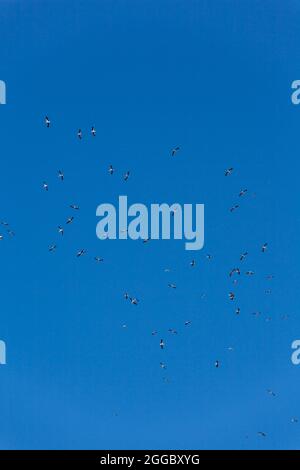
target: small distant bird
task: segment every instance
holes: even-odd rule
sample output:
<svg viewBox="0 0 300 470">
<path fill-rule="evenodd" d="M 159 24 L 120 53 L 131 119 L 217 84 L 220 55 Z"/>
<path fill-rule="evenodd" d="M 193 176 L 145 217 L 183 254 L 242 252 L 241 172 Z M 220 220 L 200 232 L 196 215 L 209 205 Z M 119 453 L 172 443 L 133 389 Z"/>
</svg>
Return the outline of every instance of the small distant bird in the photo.
<svg viewBox="0 0 300 470">
<path fill-rule="evenodd" d="M 240 205 L 236 204 L 230 208 L 230 212 L 232 213 L 233 212 L 239 208 L 239 206 Z"/>
<path fill-rule="evenodd" d="M 47 128 L 49 128 L 51 123 L 50 118 L 49 120 L 48 116 L 45 116 L 45 123 Z"/>
<path fill-rule="evenodd" d="M 243 261 L 246 257 L 248 254 L 248 252 L 245 252 L 241 254 L 240 257 L 240 261 Z"/>
<path fill-rule="evenodd" d="M 64 233 L 64 229 L 60 226 L 58 226 L 58 231 L 62 236 Z"/>
<path fill-rule="evenodd" d="M 293 423 L 298 423 L 298 418 L 294 417 L 291 419 L 292 424 Z"/>
<path fill-rule="evenodd" d="M 43 182 L 43 189 L 47 191 L 48 191 L 49 188 L 47 183 L 45 182 Z"/>
<path fill-rule="evenodd" d="M 153 330 L 151 334 L 153 336 L 155 336 L 157 334 L 157 330 Z"/>
<path fill-rule="evenodd" d="M 131 303 L 132 304 L 137 306 L 139 302 L 137 298 L 132 298 L 130 297 L 129 299 Z"/>
<path fill-rule="evenodd" d="M 163 349 L 164 349 L 165 345 L 164 341 L 163 340 L 162 338 L 160 341 L 160 348 Z"/>
<path fill-rule="evenodd" d="M 188 326 L 193 322 L 190 320 L 186 321 L 185 321 L 184 325 L 187 326 Z"/>
<path fill-rule="evenodd" d="M 234 268 L 229 272 L 229 276 L 232 277 L 235 273 L 239 275 L 240 275 L 240 269 L 238 268 Z"/>
<path fill-rule="evenodd" d="M 267 393 L 272 396 L 275 397 L 276 396 L 274 392 L 270 389 L 267 389 Z"/>
<path fill-rule="evenodd" d="M 82 130 L 80 129 L 79 128 L 77 132 L 77 136 L 81 141 L 82 137 Z"/>
<path fill-rule="evenodd" d="M 125 299 L 127 300 L 129 297 L 128 293 L 125 293 L 124 296 Z"/>
<path fill-rule="evenodd" d="M 262 246 L 261 251 L 264 252 L 267 250 L 268 243 L 264 243 Z"/>
<path fill-rule="evenodd" d="M 115 170 L 112 165 L 110 165 L 108 171 L 110 175 L 114 175 L 113 174 Z"/>
<path fill-rule="evenodd" d="M 247 192 L 249 190 L 245 189 L 242 189 L 239 194 L 239 198 L 240 197 L 244 196 Z"/>
<path fill-rule="evenodd" d="M 49 252 L 55 251 L 56 247 L 56 245 L 51 245 L 49 248 Z"/>
<path fill-rule="evenodd" d="M 172 284 L 168 284 L 168 287 L 174 289 L 178 288 L 177 287 L 176 285 L 171 283 Z"/>
<path fill-rule="evenodd" d="M 206 259 L 211 260 L 212 258 L 213 257 L 209 254 L 207 254 L 206 257 Z"/>
<path fill-rule="evenodd" d="M 3 221 L 1 221 L 1 225 L 5 226 L 9 226 L 9 224 L 7 222 Z"/>
<path fill-rule="evenodd" d="M 265 437 L 268 435 L 264 432 L 258 432 L 257 434 L 261 436 L 261 437 Z"/>
<path fill-rule="evenodd" d="M 248 272 L 247 270 L 245 274 L 249 276 L 253 276 L 255 274 L 254 271 L 250 270 Z"/>
<path fill-rule="evenodd" d="M 241 310 L 240 310 L 239 306 L 237 309 L 236 307 L 235 314 L 238 315 L 239 315 Z"/>
<path fill-rule="evenodd" d="M 180 147 L 178 146 L 174 148 L 171 150 L 171 156 L 174 157 L 180 149 Z"/>
<path fill-rule="evenodd" d="M 82 249 L 78 251 L 76 256 L 79 257 L 83 256 L 86 252 L 85 249 Z"/>
<path fill-rule="evenodd" d="M 60 169 L 58 172 L 58 177 L 62 182 L 64 179 L 64 174 Z"/>
<path fill-rule="evenodd" d="M 71 204 L 70 207 L 71 208 L 75 210 L 79 210 L 79 206 L 74 204 Z"/>
<path fill-rule="evenodd" d="M 73 216 L 72 216 L 68 218 L 66 222 L 66 224 L 69 224 L 73 222 L 74 218 Z"/>
<path fill-rule="evenodd" d="M 127 181 L 129 177 L 130 173 L 128 170 L 124 175 L 123 177 L 124 181 Z"/>
<path fill-rule="evenodd" d="M 166 367 L 165 363 L 161 362 L 160 361 L 160 366 L 162 369 L 166 369 Z"/>
<path fill-rule="evenodd" d="M 220 364 L 219 360 L 216 360 L 214 364 L 216 368 L 219 368 Z"/>
<path fill-rule="evenodd" d="M 232 173 L 234 169 L 234 168 L 231 167 L 231 168 L 226 169 L 225 172 L 225 176 L 230 176 Z"/>
<path fill-rule="evenodd" d="M 149 242 L 151 239 L 149 236 L 148 238 L 144 239 L 143 238 L 143 242 L 144 244 Z"/>
<path fill-rule="evenodd" d="M 190 266 L 192 267 L 195 267 L 196 263 L 195 260 L 193 260 L 190 262 Z"/>
<path fill-rule="evenodd" d="M 97 256 L 95 258 L 94 256 L 94 260 L 97 262 L 101 262 L 105 260 L 104 259 Z"/>
<path fill-rule="evenodd" d="M 95 137 L 96 135 L 96 130 L 94 126 L 92 126 L 91 131 L 92 136 Z"/>
<path fill-rule="evenodd" d="M 177 335 L 178 334 L 177 330 L 173 328 L 169 328 L 168 331 L 169 332 L 174 335 Z"/>
<path fill-rule="evenodd" d="M 230 301 L 234 300 L 235 296 L 236 295 L 232 292 L 231 291 L 228 295 L 230 300 L 232 300 Z"/>
</svg>

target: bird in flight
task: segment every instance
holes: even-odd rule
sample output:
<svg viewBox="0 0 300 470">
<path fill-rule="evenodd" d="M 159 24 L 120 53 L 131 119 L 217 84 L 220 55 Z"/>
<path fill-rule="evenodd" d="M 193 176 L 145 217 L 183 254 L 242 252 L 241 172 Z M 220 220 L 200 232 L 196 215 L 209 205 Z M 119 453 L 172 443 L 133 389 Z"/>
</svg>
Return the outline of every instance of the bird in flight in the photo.
<svg viewBox="0 0 300 470">
<path fill-rule="evenodd" d="M 50 122 L 51 123 L 49 118 L 47 117 L 49 116 L 45 116 L 45 123 L 47 128 L 51 127 L 50 126 Z"/>
<path fill-rule="evenodd" d="M 264 432 L 258 432 L 257 434 L 262 437 L 266 437 L 268 435 Z"/>
<path fill-rule="evenodd" d="M 177 335 L 178 334 L 177 330 L 173 328 L 169 328 L 168 331 L 169 332 L 174 335 Z"/>
<path fill-rule="evenodd" d="M 70 207 L 71 208 L 75 210 L 79 210 L 79 206 L 74 204 L 71 204 Z"/>
<path fill-rule="evenodd" d="M 56 245 L 51 245 L 49 248 L 49 252 L 55 251 L 56 247 Z"/>
<path fill-rule="evenodd" d="M 243 197 L 247 192 L 249 190 L 245 189 L 242 189 L 239 194 L 239 197 Z"/>
<path fill-rule="evenodd" d="M 234 169 L 234 168 L 231 167 L 231 168 L 226 169 L 225 172 L 225 176 L 230 176 L 232 173 Z"/>
<path fill-rule="evenodd" d="M 162 369 L 166 369 L 166 367 L 165 363 L 161 362 L 160 361 L 160 366 Z"/>
<path fill-rule="evenodd" d="M 195 260 L 193 260 L 190 262 L 190 266 L 192 267 L 195 267 L 196 263 Z"/>
<path fill-rule="evenodd" d="M 92 136 L 95 137 L 96 135 L 96 130 L 94 126 L 92 126 L 91 131 Z"/>
<path fill-rule="evenodd" d="M 193 322 L 190 320 L 186 321 L 185 321 L 184 325 L 187 326 L 188 326 Z"/>
<path fill-rule="evenodd" d="M 232 292 L 231 291 L 228 295 L 230 300 L 232 300 L 230 301 L 234 300 L 235 296 L 236 295 Z"/>
<path fill-rule="evenodd" d="M 246 257 L 248 254 L 248 252 L 245 252 L 241 254 L 240 257 L 240 261 L 243 261 Z"/>
<path fill-rule="evenodd" d="M 58 231 L 62 236 L 64 233 L 64 229 L 60 226 L 58 226 Z"/>
<path fill-rule="evenodd" d="M 129 297 L 128 293 L 125 293 L 124 296 L 125 299 L 127 300 Z"/>
<path fill-rule="evenodd" d="M 104 259 L 97 256 L 93 258 L 95 259 L 94 260 L 99 263 L 100 262 L 104 261 Z"/>
<path fill-rule="evenodd" d="M 115 170 L 111 164 L 108 169 L 109 174 L 112 175 L 113 175 L 113 174 Z"/>
<path fill-rule="evenodd" d="M 60 169 L 58 172 L 58 177 L 62 182 L 64 179 L 64 174 Z"/>
<path fill-rule="evenodd" d="M 128 170 L 124 175 L 123 177 L 124 181 L 127 181 L 129 177 L 130 173 Z"/>
<path fill-rule="evenodd" d="M 261 251 L 264 253 L 267 249 L 268 243 L 264 243 L 262 246 Z"/>
<path fill-rule="evenodd" d="M 230 271 L 229 276 L 232 277 L 235 273 L 239 275 L 240 275 L 240 269 L 238 268 L 234 268 Z"/>
<path fill-rule="evenodd" d="M 294 417 L 291 419 L 292 424 L 293 423 L 298 423 L 298 418 Z"/>
<path fill-rule="evenodd" d="M 47 191 L 48 191 L 49 188 L 47 183 L 45 182 L 43 182 L 43 189 Z"/>
<path fill-rule="evenodd" d="M 254 271 L 250 270 L 248 272 L 247 270 L 245 274 L 249 276 L 253 276 L 255 274 Z"/>
<path fill-rule="evenodd" d="M 85 249 L 82 249 L 78 251 L 76 255 L 77 257 L 81 257 L 82 256 L 86 253 Z"/>
<path fill-rule="evenodd" d="M 132 304 L 137 306 L 139 302 L 139 300 L 138 299 L 134 297 L 134 298 L 129 297 L 129 299 L 131 303 Z"/>
<path fill-rule="evenodd" d="M 174 284 L 170 283 L 169 285 L 168 283 L 168 287 L 174 289 L 175 289 L 178 287 Z"/>
<path fill-rule="evenodd" d="M 160 341 L 160 348 L 163 349 L 164 349 L 165 345 L 164 341 L 163 340 L 162 338 Z"/>
<path fill-rule="evenodd" d="M 271 389 L 267 389 L 267 393 L 272 396 L 275 397 L 276 395 Z"/>
<path fill-rule="evenodd" d="M 81 141 L 82 137 L 82 130 L 80 129 L 79 128 L 77 132 L 77 136 Z"/>
<path fill-rule="evenodd" d="M 66 222 L 66 224 L 69 224 L 73 222 L 74 218 L 73 216 L 72 216 L 68 218 Z"/>
<path fill-rule="evenodd" d="M 239 206 L 240 205 L 236 204 L 230 208 L 230 212 L 232 213 L 233 212 L 239 208 Z"/>
<path fill-rule="evenodd" d="M 219 368 L 220 364 L 219 360 L 216 360 L 214 364 L 216 368 Z"/>
<path fill-rule="evenodd" d="M 237 316 L 238 315 L 240 314 L 240 308 L 238 308 L 240 307 L 236 308 L 235 312 Z"/>
<path fill-rule="evenodd" d="M 174 147 L 171 151 L 171 156 L 173 157 L 177 154 L 180 149 L 180 147 L 178 146 L 176 147 Z"/>
</svg>

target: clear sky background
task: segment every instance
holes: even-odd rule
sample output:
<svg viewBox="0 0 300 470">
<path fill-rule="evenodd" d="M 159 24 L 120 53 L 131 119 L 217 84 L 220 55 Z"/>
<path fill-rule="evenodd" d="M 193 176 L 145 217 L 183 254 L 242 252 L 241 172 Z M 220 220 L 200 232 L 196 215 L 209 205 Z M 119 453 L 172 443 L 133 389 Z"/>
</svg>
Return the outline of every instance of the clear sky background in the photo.
<svg viewBox="0 0 300 470">
<path fill-rule="evenodd" d="M 291 341 L 300 338 L 299 309 L 299 136 L 300 108 L 291 104 L 291 81 L 300 78 L 300 3 L 295 0 L 196 0 L 0 1 L 0 37 L 1 51 L 0 78 L 7 83 L 7 105 L 0 107 L 1 157 L 0 188 L 1 192 L 0 219 L 8 222 L 16 235 L 10 239 L 2 226 L 3 239 L 0 243 L 1 269 L 1 311 L 0 336 L 7 344 L 7 366 L 0 366 L 0 448 L 5 449 L 216 449 L 280 449 L 299 448 L 300 424 L 290 422 L 293 417 L 300 418 L 299 391 L 300 366 L 291 364 Z M 96 238 L 96 205 L 105 202 L 116 203 L 119 194 L 127 194 L 130 202 L 205 203 L 205 247 L 201 252 L 186 252 L 182 241 L 101 241 Z M 62 238 L 56 229 L 72 214 L 70 203 L 81 206 Z M 243 270 L 235 287 L 227 274 L 237 265 Z M 141 301 L 136 307 L 122 297 L 126 290 Z M 182 150 L 172 159 L 169 151 L 178 144 Z M 76 251 L 85 247 L 87 255 L 77 260 Z M 241 265 L 239 255 L 248 250 L 248 259 Z M 224 169 L 234 167 L 233 175 L 225 179 Z M 44 115 L 51 117 L 51 129 L 44 126 Z M 111 177 L 106 170 L 111 163 L 117 172 Z M 83 129 L 82 142 L 75 137 L 78 127 Z M 240 209 L 230 214 L 229 208 L 238 201 Z M 57 178 L 59 168 L 65 172 L 64 183 Z M 126 184 L 121 176 L 128 170 L 132 173 Z M 267 253 L 260 253 L 263 242 L 269 242 Z M 48 246 L 56 242 L 57 251 L 49 254 Z M 98 134 L 93 139 L 89 132 L 94 124 Z M 238 195 L 242 188 L 249 189 L 241 201 Z M 158 344 L 162 337 L 167 345 L 162 352 Z M 233 303 L 227 297 L 231 290 L 237 295 Z M 44 180 L 50 185 L 48 193 L 41 188 Z M 105 262 L 97 264 L 92 257 L 102 256 Z M 168 328 L 177 328 L 177 336 L 169 334 Z M 169 282 L 178 284 L 176 290 L 168 289 Z M 245 275 L 246 269 L 256 272 L 251 278 Z M 265 390 L 272 389 L 277 396 L 271 397 Z M 257 434 L 260 430 L 268 434 L 264 439 Z M 160 361 L 167 365 L 167 370 L 160 369 Z M 188 265 L 195 258 L 196 268 Z"/>
</svg>

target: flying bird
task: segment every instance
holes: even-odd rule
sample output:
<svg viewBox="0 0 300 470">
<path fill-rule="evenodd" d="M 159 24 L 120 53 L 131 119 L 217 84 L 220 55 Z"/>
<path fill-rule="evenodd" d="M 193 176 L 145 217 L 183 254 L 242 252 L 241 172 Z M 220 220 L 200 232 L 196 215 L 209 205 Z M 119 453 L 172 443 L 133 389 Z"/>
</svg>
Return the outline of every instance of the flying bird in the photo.
<svg viewBox="0 0 300 470">
<path fill-rule="evenodd" d="M 62 236 L 64 233 L 64 229 L 60 226 L 58 226 L 58 231 Z"/>
<path fill-rule="evenodd" d="M 83 256 L 86 252 L 86 250 L 84 249 L 82 249 L 78 251 L 76 255 L 78 257 L 79 257 Z"/>
<path fill-rule="evenodd" d="M 70 207 L 71 208 L 75 210 L 79 210 L 79 206 L 74 204 L 71 204 Z"/>
<path fill-rule="evenodd" d="M 162 338 L 160 341 L 160 348 L 163 349 L 164 349 L 165 345 L 164 341 L 163 340 Z"/>
<path fill-rule="evenodd" d="M 272 396 L 275 397 L 276 396 L 274 392 L 270 389 L 267 389 L 267 393 Z"/>
<path fill-rule="evenodd" d="M 232 292 L 231 291 L 228 295 L 230 300 L 232 300 L 230 301 L 234 300 L 235 296 L 236 295 Z"/>
<path fill-rule="evenodd" d="M 82 130 L 80 129 L 79 128 L 77 132 L 77 136 L 81 141 L 82 137 Z"/>
<path fill-rule="evenodd" d="M 60 169 L 58 172 L 58 177 L 62 182 L 64 179 L 64 174 Z"/>
<path fill-rule="evenodd" d="M 56 247 L 56 245 L 51 245 L 49 248 L 49 252 L 55 251 Z"/>
<path fill-rule="evenodd" d="M 196 263 L 195 260 L 193 260 L 190 262 L 190 266 L 192 267 L 195 267 Z"/>
<path fill-rule="evenodd" d="M 266 437 L 268 435 L 264 432 L 258 432 L 257 434 L 262 437 Z"/>
<path fill-rule="evenodd" d="M 230 176 L 232 173 L 234 169 L 234 168 L 231 167 L 231 168 L 226 169 L 225 172 L 225 176 Z"/>
<path fill-rule="evenodd" d="M 74 218 L 73 216 L 72 216 L 68 218 L 66 222 L 66 224 L 69 224 L 73 222 Z"/>
<path fill-rule="evenodd" d="M 241 254 L 240 257 L 240 261 L 243 261 L 246 257 L 248 254 L 248 252 L 245 252 Z"/>
<path fill-rule="evenodd" d="M 169 328 L 168 331 L 169 332 L 174 335 L 177 335 L 178 334 L 177 330 L 173 328 Z"/>
<path fill-rule="evenodd" d="M 232 277 L 235 273 L 239 275 L 240 275 L 240 269 L 238 268 L 234 268 L 229 272 L 229 276 Z"/>
<path fill-rule="evenodd" d="M 268 243 L 264 243 L 262 246 L 261 251 L 264 253 L 267 249 Z"/>
<path fill-rule="evenodd" d="M 239 208 L 239 206 L 240 205 L 236 204 L 230 208 L 230 212 L 232 213 L 233 212 Z"/>
<path fill-rule="evenodd" d="M 180 147 L 178 146 L 174 148 L 171 150 L 171 156 L 174 157 L 180 149 Z"/>
<path fill-rule="evenodd" d="M 51 123 L 49 118 L 47 117 L 49 116 L 45 116 L 45 123 L 47 128 L 51 127 L 50 126 L 50 122 Z"/>
<path fill-rule="evenodd" d="M 239 194 L 239 197 L 243 197 L 247 192 L 249 190 L 245 189 L 242 189 Z"/>
<path fill-rule="evenodd" d="M 248 272 L 247 270 L 245 274 L 249 276 L 253 276 L 255 274 L 254 271 L 250 270 Z"/>
<path fill-rule="evenodd" d="M 165 363 L 161 362 L 160 361 L 160 366 L 162 369 L 166 369 L 166 367 Z"/>
<path fill-rule="evenodd" d="M 124 175 L 123 177 L 124 181 L 127 181 L 129 177 L 130 173 L 128 170 Z"/>
<path fill-rule="evenodd" d="M 241 310 L 240 310 L 239 306 L 237 309 L 236 307 L 235 314 L 238 315 L 239 315 Z"/>
<path fill-rule="evenodd" d="M 127 300 L 129 297 L 128 293 L 125 293 L 124 296 L 125 299 Z"/>
<path fill-rule="evenodd" d="M 216 368 L 219 368 L 220 364 L 219 360 L 216 360 L 214 364 Z"/>
<path fill-rule="evenodd" d="M 94 126 L 92 126 L 91 131 L 92 136 L 95 137 L 96 135 L 96 130 Z"/>
<path fill-rule="evenodd" d="M 97 262 L 101 262 L 105 260 L 104 259 L 97 256 L 95 258 L 94 256 L 94 260 Z"/>
<path fill-rule="evenodd" d="M 174 289 L 178 288 L 177 287 L 176 285 L 171 283 L 172 284 L 168 284 L 168 287 Z"/>
<path fill-rule="evenodd" d="M 45 182 L 43 182 L 43 189 L 47 191 L 48 191 L 49 188 L 47 183 Z"/>
<path fill-rule="evenodd" d="M 190 320 L 186 321 L 185 321 L 184 325 L 187 326 L 188 326 L 193 322 Z"/>
<path fill-rule="evenodd" d="M 140 301 L 136 298 L 133 298 L 129 297 L 129 299 L 131 303 L 132 304 L 137 306 L 139 302 Z"/>
<path fill-rule="evenodd" d="M 115 170 L 111 164 L 108 169 L 109 174 L 112 175 L 113 175 L 113 174 Z"/>
</svg>

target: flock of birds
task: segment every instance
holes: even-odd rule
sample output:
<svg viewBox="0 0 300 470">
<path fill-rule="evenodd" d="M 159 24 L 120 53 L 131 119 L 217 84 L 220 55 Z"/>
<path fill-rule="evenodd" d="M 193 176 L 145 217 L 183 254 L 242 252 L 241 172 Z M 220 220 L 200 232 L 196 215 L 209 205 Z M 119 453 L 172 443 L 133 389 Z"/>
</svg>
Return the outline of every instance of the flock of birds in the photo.
<svg viewBox="0 0 300 470">
<path fill-rule="evenodd" d="M 234 286 L 238 283 L 238 279 L 242 274 L 242 269 L 238 265 L 229 270 L 228 275 Z M 65 228 L 73 223 L 74 219 L 73 214 L 66 219 L 65 226 L 61 225 L 56 226 L 59 236 L 64 236 Z M 139 299 L 133 295 L 125 292 L 124 299 L 136 307 L 139 305 Z M 0 224 L 5 229 L 8 236 L 13 237 L 15 233 L 7 222 L 1 220 Z M 242 266 L 249 253 L 245 251 L 238 257 Z M 76 257 L 79 258 L 83 256 L 87 253 L 87 249 L 81 248 L 76 253 Z M 228 295 L 230 302 L 236 301 L 236 293 L 231 289 Z M 234 171 L 234 167 L 230 167 L 225 170 L 224 177 L 230 177 Z M 266 253 L 269 246 L 265 241 L 261 246 L 260 250 L 262 254 Z M 163 351 L 166 347 L 166 341 L 162 337 L 159 342 L 159 348 Z M 242 199 L 248 192 L 248 188 L 240 189 L 238 196 Z M 175 157 L 181 149 L 177 146 L 171 149 L 171 156 Z M 63 182 L 65 177 L 63 170 L 58 170 L 57 175 L 58 179 Z M 214 363 L 214 368 L 219 369 L 222 365 L 220 359 L 216 359 Z M 77 204 L 70 204 L 70 208 L 75 212 L 81 210 Z M 47 128 L 51 128 L 51 121 L 47 115 L 44 121 Z M 229 209 L 231 213 L 235 211 L 241 206 L 238 202 Z M 58 244 L 51 244 L 48 248 L 50 252 L 55 252 Z M 275 398 L 276 394 L 272 389 L 267 388 L 266 393 Z M 44 180 L 42 186 L 44 191 L 49 191 L 49 184 Z M 110 164 L 107 171 L 112 176 L 115 172 L 114 167 Z M 90 133 L 94 139 L 96 136 L 96 128 L 92 125 Z M 82 130 L 78 128 L 77 135 L 78 140 L 82 140 L 83 136 Z M 258 436 L 265 438 L 267 437 L 267 433 L 263 431 L 257 431 Z M 160 368 L 164 370 L 168 367 L 165 362 L 161 359 L 160 364 Z M 256 273 L 251 270 L 245 270 L 245 276 L 252 276 Z M 178 335 L 177 329 L 169 328 L 168 332 L 173 335 Z M 126 171 L 123 176 L 123 180 L 127 181 L 130 175 L 130 171 Z M 94 261 L 100 263 L 105 260 L 99 256 L 94 256 Z M 177 286 L 175 283 L 169 283 L 168 288 L 176 290 Z M 189 264 L 192 269 L 196 266 L 196 260 L 192 259 Z M 241 309 L 238 305 L 235 309 L 235 314 L 240 316 Z M 188 327 L 192 324 L 192 320 L 186 320 L 183 326 Z M 298 417 L 291 417 L 291 423 L 298 423 Z M 158 333 L 158 330 L 153 330 L 151 334 L 155 337 Z M 211 260 L 213 255 L 207 254 L 206 256 L 207 260 Z M 267 276 L 268 281 L 274 278 L 272 274 Z M 253 312 L 252 315 L 259 316 L 261 312 Z M 143 244 L 149 242 L 150 238 L 143 240 Z M 0 234 L 0 241 L 4 238 L 4 234 Z M 165 268 L 165 272 L 170 272 L 170 268 Z M 234 347 L 229 347 L 228 350 L 233 351 Z M 272 291 L 268 289 L 264 293 L 269 293 Z M 128 327 L 124 323 L 123 328 Z"/>
</svg>

